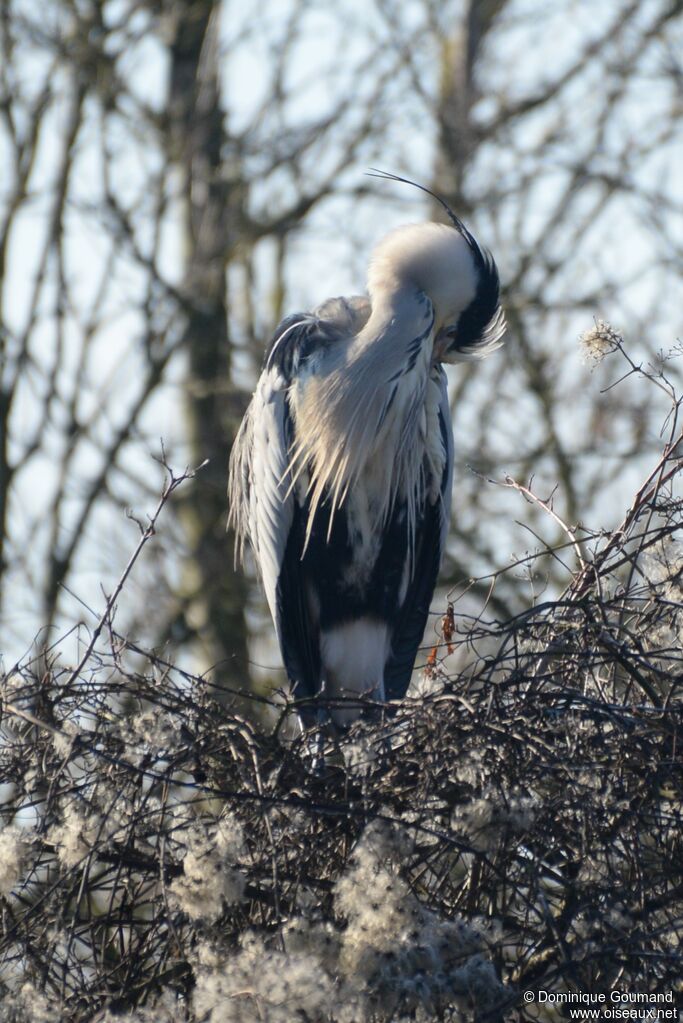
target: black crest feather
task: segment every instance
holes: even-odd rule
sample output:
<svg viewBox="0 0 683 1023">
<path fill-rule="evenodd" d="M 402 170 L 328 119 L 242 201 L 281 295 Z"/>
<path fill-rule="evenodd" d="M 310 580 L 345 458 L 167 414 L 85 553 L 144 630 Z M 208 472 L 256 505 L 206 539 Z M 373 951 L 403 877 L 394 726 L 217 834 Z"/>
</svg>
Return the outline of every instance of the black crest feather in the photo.
<svg viewBox="0 0 683 1023">
<path fill-rule="evenodd" d="M 453 211 L 442 197 L 427 187 L 404 177 L 372 167 L 367 175 L 409 185 L 423 191 L 442 206 L 454 227 L 468 244 L 477 272 L 477 285 L 474 299 L 460 316 L 454 334 L 454 342 L 449 351 L 461 352 L 466 355 L 477 350 L 496 348 L 505 331 L 505 319 L 500 304 L 500 280 L 495 260 L 488 249 L 481 247 L 464 223 Z"/>
</svg>

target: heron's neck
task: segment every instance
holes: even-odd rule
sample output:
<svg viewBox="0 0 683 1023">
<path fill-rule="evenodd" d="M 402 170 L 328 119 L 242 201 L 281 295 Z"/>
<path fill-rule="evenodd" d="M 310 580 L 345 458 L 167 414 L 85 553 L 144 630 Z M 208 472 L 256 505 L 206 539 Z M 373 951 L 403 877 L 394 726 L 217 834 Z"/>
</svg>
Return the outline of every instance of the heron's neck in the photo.
<svg viewBox="0 0 683 1023">
<path fill-rule="evenodd" d="M 369 318 L 357 336 L 365 343 L 370 343 L 380 335 L 383 329 L 390 327 L 410 332 L 424 325 L 433 318 L 433 306 L 426 293 L 415 287 L 396 285 L 390 289 L 371 295 L 371 310 Z"/>
<path fill-rule="evenodd" d="M 360 332 L 352 339 L 349 350 L 349 362 L 362 364 L 364 373 L 372 372 L 370 379 L 375 387 L 391 382 L 412 371 L 420 364 L 429 365 L 433 343 L 434 309 L 426 294 L 413 287 L 396 287 L 372 296 L 372 307 L 369 319 Z"/>
</svg>

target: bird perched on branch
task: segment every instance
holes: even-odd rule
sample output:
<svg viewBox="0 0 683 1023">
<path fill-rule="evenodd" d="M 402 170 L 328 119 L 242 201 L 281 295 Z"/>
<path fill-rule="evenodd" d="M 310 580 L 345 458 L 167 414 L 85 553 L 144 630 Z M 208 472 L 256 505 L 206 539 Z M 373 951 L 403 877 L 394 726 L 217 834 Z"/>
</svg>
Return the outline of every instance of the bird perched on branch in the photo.
<svg viewBox="0 0 683 1023">
<path fill-rule="evenodd" d="M 442 200 L 430 193 L 446 209 L 452 226 L 428 222 L 399 227 L 383 239 L 372 253 L 367 280 L 367 297 L 331 298 L 312 312 L 288 316 L 278 327 L 266 353 L 264 368 L 231 453 L 229 482 L 230 516 L 240 557 L 249 539 L 260 574 L 293 694 L 327 710 L 335 724 L 346 725 L 358 716 L 363 703 L 404 697 L 425 627 L 448 530 L 453 462 L 453 438 L 443 363 L 481 359 L 501 345 L 506 323 L 499 302 L 499 276 L 493 259 Z"/>
</svg>

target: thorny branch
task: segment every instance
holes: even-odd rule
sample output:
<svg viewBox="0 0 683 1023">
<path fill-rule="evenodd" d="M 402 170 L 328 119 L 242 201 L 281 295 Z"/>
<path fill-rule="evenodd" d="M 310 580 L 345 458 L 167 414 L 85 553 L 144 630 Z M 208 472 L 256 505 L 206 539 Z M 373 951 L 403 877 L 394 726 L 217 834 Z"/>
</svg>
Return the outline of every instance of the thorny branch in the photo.
<svg viewBox="0 0 683 1023">
<path fill-rule="evenodd" d="M 111 594 L 106 601 L 105 607 L 79 662 L 74 669 L 69 679 L 69 684 L 75 683 L 92 655 L 103 629 L 111 625 L 118 598 L 133 568 L 145 547 L 155 534 L 157 521 L 167 503 L 175 491 L 186 481 L 193 478 L 206 462 L 192 470 L 187 469 L 177 477 L 166 461 L 162 447 L 162 457 L 160 461 L 167 473 L 167 478 L 156 508 L 145 525 L 129 513 L 129 517 L 136 521 L 140 530 L 140 538 Z"/>
</svg>

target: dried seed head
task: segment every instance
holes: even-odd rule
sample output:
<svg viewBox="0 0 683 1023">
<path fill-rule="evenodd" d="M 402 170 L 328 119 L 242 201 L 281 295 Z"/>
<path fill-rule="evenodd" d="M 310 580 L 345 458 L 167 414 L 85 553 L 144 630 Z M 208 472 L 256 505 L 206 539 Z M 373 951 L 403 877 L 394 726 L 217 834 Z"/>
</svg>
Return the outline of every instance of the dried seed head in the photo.
<svg viewBox="0 0 683 1023">
<path fill-rule="evenodd" d="M 599 364 L 606 356 L 619 348 L 623 343 L 623 336 L 608 323 L 601 319 L 594 320 L 594 326 L 582 333 L 579 337 L 579 343 L 582 349 L 585 361 L 595 366 Z"/>
</svg>

